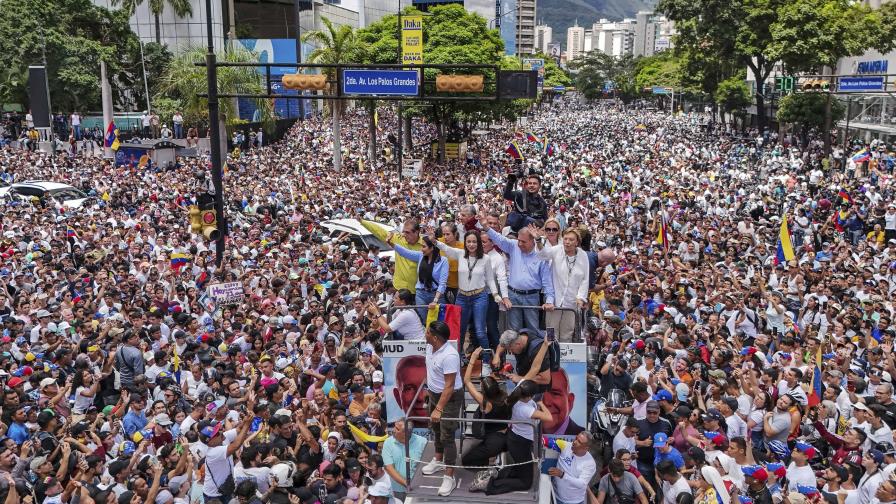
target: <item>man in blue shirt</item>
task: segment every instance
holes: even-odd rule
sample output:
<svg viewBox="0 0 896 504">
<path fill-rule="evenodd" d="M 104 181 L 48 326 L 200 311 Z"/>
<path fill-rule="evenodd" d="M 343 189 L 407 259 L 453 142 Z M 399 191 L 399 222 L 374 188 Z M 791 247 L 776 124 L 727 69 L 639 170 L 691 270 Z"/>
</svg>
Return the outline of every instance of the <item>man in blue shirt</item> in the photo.
<svg viewBox="0 0 896 504">
<path fill-rule="evenodd" d="M 662 461 L 669 460 L 675 465 L 676 469 L 681 470 L 684 466 L 684 461 L 682 456 L 678 450 L 669 444 L 667 434 L 661 432 L 654 435 L 654 440 L 653 445 L 655 450 L 654 461 L 654 468 Z"/>
<path fill-rule="evenodd" d="M 539 258 L 535 246 L 535 238 L 528 228 L 524 228 L 519 231 L 517 240 L 508 239 L 495 229 L 488 228 L 488 234 L 490 239 L 509 256 L 508 275 L 509 300 L 512 307 L 508 313 L 508 325 L 511 330 L 519 331 L 525 327 L 540 335 L 538 310 L 534 308 L 522 309 L 516 306 L 541 306 L 548 312 L 554 309 L 554 290 L 551 270 L 548 262 Z M 541 296 L 543 292 L 545 303 L 541 305 Z"/>
<path fill-rule="evenodd" d="M 12 416 L 12 420 L 7 431 L 6 435 L 13 440 L 20 446 L 31 437 L 29 430 L 25 424 L 27 414 L 25 408 L 28 406 L 20 405 L 16 407 L 16 408 Z"/>
<path fill-rule="evenodd" d="M 400 418 L 395 422 L 392 436 L 383 443 L 382 454 L 385 469 L 392 481 L 393 495 L 403 501 L 406 496 L 407 472 L 405 445 L 408 442 L 410 454 L 410 474 L 414 474 L 416 466 L 415 460 L 421 460 L 427 441 L 424 437 L 410 432 L 406 429 L 404 418 Z"/>
<path fill-rule="evenodd" d="M 133 434 L 145 428 L 148 423 L 144 410 L 146 406 L 146 400 L 142 395 L 136 394 L 130 397 L 129 410 L 122 420 L 122 424 L 127 438 L 132 438 Z"/>
</svg>

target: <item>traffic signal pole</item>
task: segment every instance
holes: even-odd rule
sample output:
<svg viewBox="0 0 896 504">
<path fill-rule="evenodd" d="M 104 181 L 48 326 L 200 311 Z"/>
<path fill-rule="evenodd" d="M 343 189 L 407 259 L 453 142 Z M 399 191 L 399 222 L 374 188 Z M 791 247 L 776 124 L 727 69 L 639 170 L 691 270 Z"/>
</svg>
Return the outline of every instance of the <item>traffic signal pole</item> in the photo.
<svg viewBox="0 0 896 504">
<path fill-rule="evenodd" d="M 400 181 L 402 176 L 403 154 L 403 146 L 404 142 L 403 135 L 402 112 L 403 108 L 400 100 L 397 105 L 397 125 L 398 141 L 396 147 L 398 174 L 398 178 Z M 398 54 L 398 62 L 399 64 L 403 63 L 403 48 L 402 39 L 403 31 L 402 20 L 401 3 L 399 0 L 398 17 L 398 39 L 399 43 Z"/>
<path fill-rule="evenodd" d="M 215 263 L 218 274 L 223 276 L 224 272 L 222 268 L 227 230 L 224 212 L 223 185 L 223 171 L 221 151 L 220 124 L 220 117 L 217 84 L 217 72 L 216 56 L 214 51 L 212 25 L 212 5 L 211 0 L 205 0 L 206 8 L 207 49 L 206 60 L 208 95 L 210 151 L 211 173 L 214 192 L 214 205 L 217 223 L 219 231 L 215 248 L 216 253 Z"/>
</svg>

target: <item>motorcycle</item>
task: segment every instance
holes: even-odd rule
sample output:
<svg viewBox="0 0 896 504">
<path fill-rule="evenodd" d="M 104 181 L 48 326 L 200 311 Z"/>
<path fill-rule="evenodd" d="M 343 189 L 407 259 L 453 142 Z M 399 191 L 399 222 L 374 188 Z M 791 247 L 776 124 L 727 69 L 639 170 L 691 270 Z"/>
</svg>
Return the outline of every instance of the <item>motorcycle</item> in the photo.
<svg viewBox="0 0 896 504">
<path fill-rule="evenodd" d="M 615 411 L 610 413 L 609 409 L 630 407 L 631 403 L 626 393 L 619 389 L 613 389 L 604 395 L 598 395 L 589 418 L 589 429 L 595 442 L 598 452 L 604 461 L 612 459 L 614 455 L 612 449 L 613 439 L 625 425 L 629 416 Z"/>
</svg>

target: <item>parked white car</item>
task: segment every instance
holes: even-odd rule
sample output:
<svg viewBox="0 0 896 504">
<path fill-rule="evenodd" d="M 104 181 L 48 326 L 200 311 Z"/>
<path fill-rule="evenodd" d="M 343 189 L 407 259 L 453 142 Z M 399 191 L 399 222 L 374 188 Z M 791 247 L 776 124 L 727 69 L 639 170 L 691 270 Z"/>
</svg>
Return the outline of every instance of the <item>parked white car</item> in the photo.
<svg viewBox="0 0 896 504">
<path fill-rule="evenodd" d="M 59 201 L 67 208 L 80 208 L 93 199 L 79 189 L 67 184 L 57 182 L 37 180 L 11 184 L 9 191 L 26 199 L 35 196 L 39 198 L 43 198 L 50 196 Z"/>
</svg>

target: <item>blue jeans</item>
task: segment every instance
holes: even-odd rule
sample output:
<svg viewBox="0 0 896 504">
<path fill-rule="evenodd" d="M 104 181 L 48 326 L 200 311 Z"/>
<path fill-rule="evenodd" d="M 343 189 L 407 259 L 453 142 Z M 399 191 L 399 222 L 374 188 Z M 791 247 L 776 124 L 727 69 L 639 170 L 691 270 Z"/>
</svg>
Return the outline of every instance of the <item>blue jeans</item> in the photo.
<svg viewBox="0 0 896 504">
<path fill-rule="evenodd" d="M 472 321 L 473 329 L 477 343 L 484 349 L 490 348 L 490 344 L 486 331 L 486 320 L 487 316 L 489 295 L 485 290 L 473 296 L 467 296 L 459 292 L 455 303 L 461 307 L 460 331 L 458 351 L 463 352 L 466 333 Z"/>
<path fill-rule="evenodd" d="M 437 292 L 435 289 L 429 290 L 427 289 L 417 288 L 415 295 L 415 305 L 427 305 L 433 301 Z M 426 306 L 415 309 L 425 327 L 426 321 L 428 309 Z"/>
<path fill-rule="evenodd" d="M 76 140 L 81 140 L 81 129 L 80 125 L 73 125 L 73 130 L 74 136 Z"/>
<path fill-rule="evenodd" d="M 542 333 L 539 328 L 539 314 L 538 309 L 534 308 L 522 309 L 516 306 L 540 306 L 540 293 L 536 293 L 525 295 L 510 290 L 508 297 L 512 303 L 512 307 L 508 313 L 508 328 L 517 331 L 525 327 L 535 332 L 535 334 L 541 335 Z"/>
<path fill-rule="evenodd" d="M 180 139 L 182 138 L 183 130 L 183 125 L 180 123 L 174 123 L 174 135 L 176 139 Z"/>
</svg>

